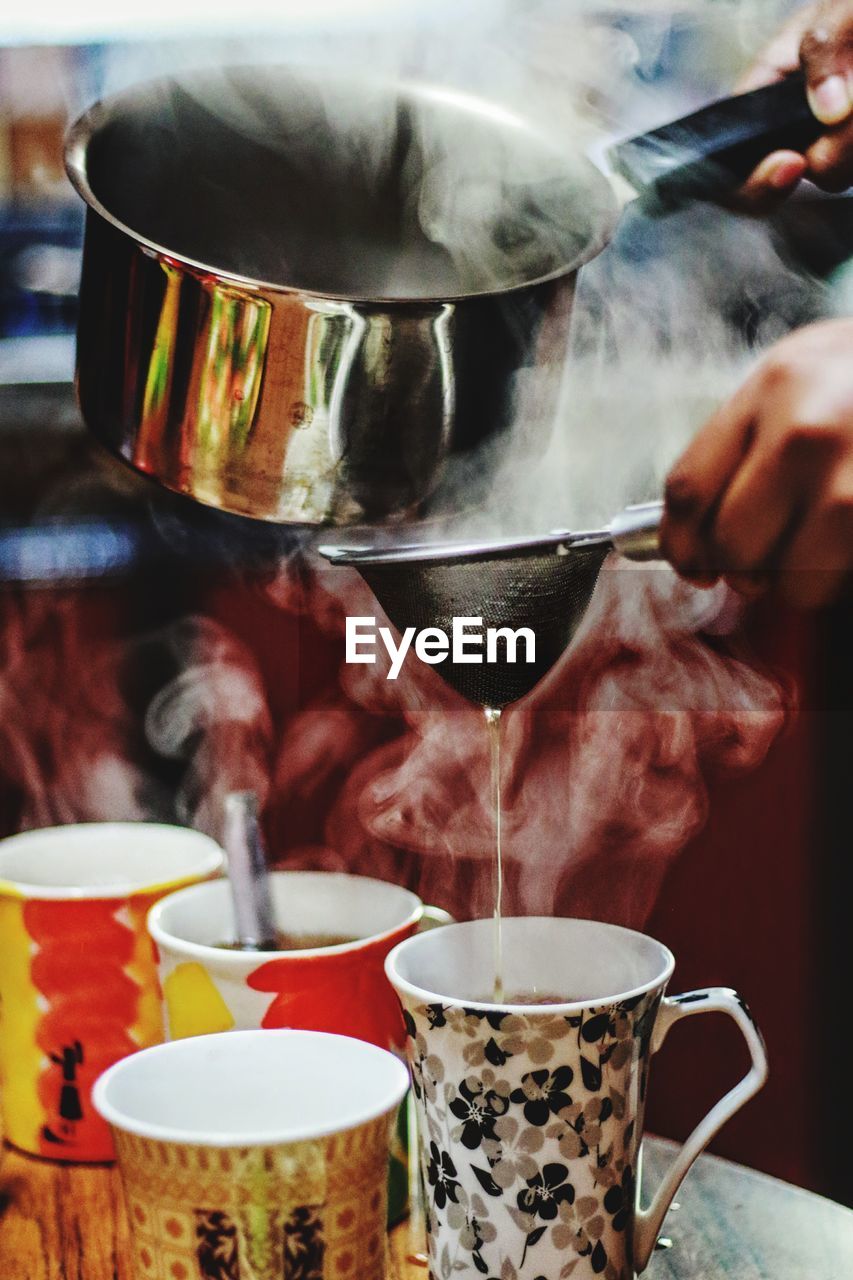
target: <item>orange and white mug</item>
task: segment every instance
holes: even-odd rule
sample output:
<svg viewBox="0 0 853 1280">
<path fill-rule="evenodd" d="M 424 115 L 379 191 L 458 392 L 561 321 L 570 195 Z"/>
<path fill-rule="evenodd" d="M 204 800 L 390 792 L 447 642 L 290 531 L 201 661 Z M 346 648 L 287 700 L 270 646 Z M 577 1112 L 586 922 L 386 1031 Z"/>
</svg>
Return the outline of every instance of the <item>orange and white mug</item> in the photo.
<svg viewBox="0 0 853 1280">
<path fill-rule="evenodd" d="M 64 1161 L 98 1162 L 115 1157 L 108 1126 L 91 1106 L 91 1085 L 103 1070 L 129 1053 L 162 1040 L 162 1016 L 154 954 L 145 920 L 154 901 L 175 889 L 221 872 L 223 853 L 213 839 L 191 829 L 148 823 L 92 823 L 36 830 L 0 840 L 0 1090 L 6 1139 L 23 1151 Z"/>
<path fill-rule="evenodd" d="M 236 1029 L 295 1028 L 349 1035 L 388 1049 L 401 1049 L 406 1040 L 399 1005 L 384 971 L 385 958 L 396 944 L 432 923 L 447 923 L 447 914 L 424 904 L 414 893 L 394 884 L 367 877 L 325 872 L 274 871 L 270 877 L 275 924 L 292 942 L 279 951 L 261 953 L 227 949 L 236 936 L 232 899 L 226 880 L 192 887 L 163 899 L 150 913 L 148 927 L 157 949 L 169 1039 Z"/>
</svg>

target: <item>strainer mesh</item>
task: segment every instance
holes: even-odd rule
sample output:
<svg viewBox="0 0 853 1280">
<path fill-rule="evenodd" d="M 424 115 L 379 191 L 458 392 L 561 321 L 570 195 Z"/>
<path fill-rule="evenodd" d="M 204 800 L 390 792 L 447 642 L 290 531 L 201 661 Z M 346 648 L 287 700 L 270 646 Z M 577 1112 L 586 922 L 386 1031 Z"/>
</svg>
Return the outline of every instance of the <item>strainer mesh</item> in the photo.
<svg viewBox="0 0 853 1280">
<path fill-rule="evenodd" d="M 530 628 L 535 634 L 535 662 L 525 662 L 525 643 L 518 643 L 515 663 L 508 662 L 505 642 L 499 638 L 496 663 L 485 662 L 485 643 L 479 652 L 484 660 L 478 663 L 453 662 L 450 655 L 435 667 L 444 680 L 471 703 L 501 709 L 527 694 L 557 662 L 572 640 L 584 616 L 602 564 L 610 548 L 606 542 L 567 548 L 566 553 L 436 561 L 430 560 L 375 564 L 359 563 L 358 568 L 396 629 L 438 627 L 451 636 L 454 617 L 481 617 L 483 628 Z"/>
</svg>

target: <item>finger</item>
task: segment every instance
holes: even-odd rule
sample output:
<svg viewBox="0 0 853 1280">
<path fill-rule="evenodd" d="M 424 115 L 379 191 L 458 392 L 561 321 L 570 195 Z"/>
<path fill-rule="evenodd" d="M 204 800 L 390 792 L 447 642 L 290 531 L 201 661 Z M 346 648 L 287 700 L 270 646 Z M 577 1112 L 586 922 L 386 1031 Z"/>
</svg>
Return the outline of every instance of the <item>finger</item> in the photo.
<svg viewBox="0 0 853 1280">
<path fill-rule="evenodd" d="M 682 575 L 694 580 L 702 576 L 718 577 L 703 532 L 703 526 L 750 447 L 754 420 L 754 382 L 750 378 L 729 401 L 703 427 L 671 470 L 665 486 L 665 511 L 661 529 L 661 545 L 666 557 Z"/>
<path fill-rule="evenodd" d="M 774 560 L 774 551 L 791 529 L 791 524 L 808 491 L 818 487 L 816 480 L 821 470 L 829 468 L 836 444 L 827 434 L 828 449 L 821 449 L 821 436 L 808 436 L 808 448 L 798 435 L 786 433 L 752 449 L 722 495 L 709 525 L 706 535 L 712 546 L 714 567 L 722 574 L 759 572 Z M 766 419 L 773 421 L 774 407 L 771 401 L 765 408 Z"/>
<path fill-rule="evenodd" d="M 813 144 L 806 154 L 805 159 L 809 174 L 815 183 L 825 190 L 835 192 L 846 190 L 853 182 L 853 117 L 846 124 L 824 135 Z"/>
<path fill-rule="evenodd" d="M 748 574 L 760 572 L 772 561 L 774 551 L 787 532 L 801 500 L 803 481 L 793 468 L 782 463 L 770 451 L 762 450 L 760 457 L 750 456 L 735 477 L 723 497 L 706 535 L 712 550 L 712 562 L 721 574 Z"/>
<path fill-rule="evenodd" d="M 836 433 L 820 428 L 801 427 L 774 434 L 768 430 L 758 430 L 759 441 L 746 458 L 722 496 L 707 532 L 713 551 L 713 565 L 721 573 L 760 573 L 776 563 L 782 547 L 793 537 L 801 513 L 814 503 L 813 495 L 821 493 L 837 463 L 843 444 Z M 787 404 L 769 390 L 764 396 L 762 420 L 769 424 L 785 420 Z"/>
<path fill-rule="evenodd" d="M 779 589 L 791 603 L 806 608 L 816 607 L 827 603 L 837 595 L 853 568 L 853 463 L 847 463 L 846 467 L 833 476 L 820 500 L 807 512 L 796 535 L 792 540 L 780 564 Z"/>
<path fill-rule="evenodd" d="M 784 150 L 771 153 L 757 167 L 736 195 L 735 202 L 739 208 L 752 213 L 768 213 L 791 194 L 808 169 L 806 158 L 797 152 Z"/>
<path fill-rule="evenodd" d="M 800 46 L 800 61 L 806 74 L 809 103 L 814 114 L 823 124 L 834 125 L 846 119 L 853 108 L 853 93 L 849 73 L 853 68 L 853 21 L 848 5 L 836 4 L 824 8 L 819 16 L 804 34 Z"/>
</svg>

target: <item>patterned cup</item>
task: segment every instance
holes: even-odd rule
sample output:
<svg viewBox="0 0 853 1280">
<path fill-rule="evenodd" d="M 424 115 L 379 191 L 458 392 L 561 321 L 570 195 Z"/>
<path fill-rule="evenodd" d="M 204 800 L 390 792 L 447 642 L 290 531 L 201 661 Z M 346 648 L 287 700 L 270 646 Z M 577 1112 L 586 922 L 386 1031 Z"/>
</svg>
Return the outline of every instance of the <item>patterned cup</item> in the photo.
<svg viewBox="0 0 853 1280">
<path fill-rule="evenodd" d="M 491 1000 L 495 974 L 494 924 L 485 920 L 456 925 L 400 943 L 387 960 L 387 972 L 403 1004 L 420 1126 L 421 1163 L 428 1195 L 427 1217 L 431 1278 L 479 1275 L 514 1280 L 553 1278 L 628 1280 L 646 1267 L 668 1208 L 685 1173 L 712 1136 L 765 1082 L 767 1066 L 762 1040 L 742 999 L 730 989 L 714 988 L 671 997 L 664 995 L 675 961 L 665 946 L 633 931 L 592 921 L 548 918 L 512 918 L 502 925 L 503 980 L 507 1003 Z M 686 1142 L 647 1209 L 639 1208 L 638 1174 L 649 1064 L 673 1023 L 682 1017 L 712 1011 L 725 1012 L 739 1025 L 753 1061 L 749 1072 L 709 1113 Z"/>
<path fill-rule="evenodd" d="M 297 1280 L 382 1280 L 386 1273 L 386 1178 L 390 1127 L 409 1082 L 404 1065 L 390 1053 L 354 1039 L 321 1033 L 282 1030 L 211 1035 L 171 1042 L 136 1054 L 111 1067 L 94 1086 L 93 1102 L 112 1129 L 126 1195 L 137 1280 Z"/>
<path fill-rule="evenodd" d="M 259 954 L 224 949 L 216 945 L 235 938 L 234 913 L 228 885 L 223 881 L 190 887 L 159 902 L 149 915 L 149 928 L 157 949 L 169 1037 L 178 1038 L 233 1029 L 290 1028 L 325 1031 L 353 1036 L 384 1048 L 402 1051 L 405 1035 L 398 1002 L 384 972 L 385 957 L 396 944 L 424 926 L 448 921 L 446 913 L 425 906 L 417 896 L 399 886 L 365 877 L 331 873 L 286 871 L 272 873 L 271 884 L 276 922 L 280 930 L 294 937 L 321 936 L 350 939 L 337 945 Z M 394 1222 L 405 1214 L 408 1204 L 408 1133 L 406 1108 L 402 1108 L 390 1164 L 389 1221 Z"/>
<path fill-rule="evenodd" d="M 388 951 L 416 931 L 428 910 L 416 895 L 396 885 L 365 877 L 323 872 L 276 871 L 270 877 L 276 925 L 283 933 L 295 937 L 347 939 L 335 945 L 261 953 L 224 949 L 235 937 L 234 911 L 228 884 L 224 880 L 185 889 L 159 902 L 149 914 L 149 930 L 157 948 L 166 1015 L 166 1032 L 172 1039 L 232 1029 L 289 1028 L 327 1031 L 354 1036 L 384 1048 L 403 1047 L 404 1033 L 398 1002 L 383 970 Z"/>
<path fill-rule="evenodd" d="M 90 1086 L 103 1069 L 125 1055 L 162 1039 L 162 1017 L 154 954 L 144 922 L 155 899 L 177 887 L 220 872 L 223 856 L 217 843 L 190 829 L 143 823 L 103 823 L 35 830 L 0 841 L 0 1074 L 6 1139 L 24 1151 L 65 1161 L 100 1161 L 115 1158 L 108 1128 L 90 1105 Z"/>
</svg>

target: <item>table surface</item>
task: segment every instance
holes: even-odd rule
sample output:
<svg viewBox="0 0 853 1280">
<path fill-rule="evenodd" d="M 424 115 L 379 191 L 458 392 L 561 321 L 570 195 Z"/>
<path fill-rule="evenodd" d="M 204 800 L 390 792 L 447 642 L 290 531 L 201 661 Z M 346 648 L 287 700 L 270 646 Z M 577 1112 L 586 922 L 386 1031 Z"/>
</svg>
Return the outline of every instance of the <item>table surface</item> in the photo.
<svg viewBox="0 0 853 1280">
<path fill-rule="evenodd" d="M 657 1249 L 646 1275 L 652 1280 L 849 1280 L 853 1274 L 853 1212 L 824 1199 L 718 1158 L 701 1156 L 678 1195 L 678 1209 L 670 1213 L 664 1229 L 672 1247 Z M 132 1280 L 127 1243 L 127 1227 L 118 1172 L 109 1166 L 66 1166 L 28 1157 L 6 1148 L 0 1166 L 0 1276 L 5 1280 Z M 422 1231 L 416 1216 L 391 1232 L 392 1280 L 425 1280 Z M 660 1139 L 646 1139 L 645 1184 L 652 1187 L 676 1148 Z"/>
</svg>

